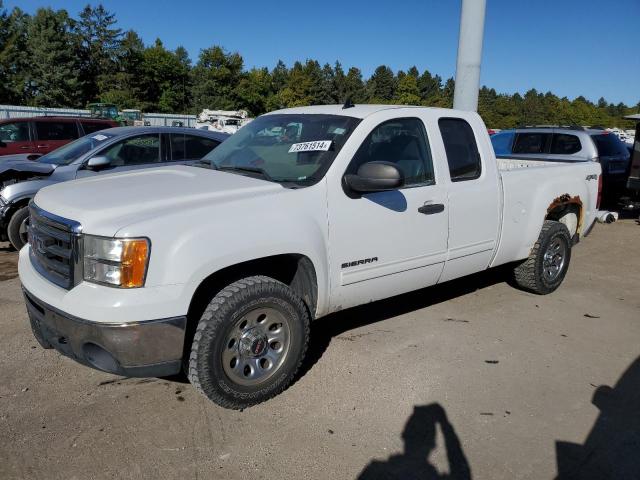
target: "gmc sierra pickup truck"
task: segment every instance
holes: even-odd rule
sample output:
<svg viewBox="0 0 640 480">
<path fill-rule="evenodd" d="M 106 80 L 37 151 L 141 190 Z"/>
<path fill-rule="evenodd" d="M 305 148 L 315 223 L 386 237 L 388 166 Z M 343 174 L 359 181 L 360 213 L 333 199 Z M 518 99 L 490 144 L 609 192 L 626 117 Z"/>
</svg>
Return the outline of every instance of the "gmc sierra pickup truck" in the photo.
<svg viewBox="0 0 640 480">
<path fill-rule="evenodd" d="M 340 310 L 433 285 L 504 264 L 512 264 L 515 283 L 536 294 L 549 294 L 561 284 L 569 266 L 572 246 L 591 229 L 596 216 L 601 168 L 597 162 L 559 163 L 495 158 L 485 125 L 476 113 L 434 108 L 348 104 L 294 108 L 263 115 L 241 129 L 196 165 L 156 168 L 71 181 L 41 189 L 30 205 L 29 243 L 20 251 L 19 270 L 33 333 L 44 348 L 53 348 L 85 365 L 124 376 L 166 376 L 184 369 L 195 388 L 223 407 L 239 409 L 259 403 L 283 391 L 293 379 L 306 353 L 311 321 Z"/>
</svg>

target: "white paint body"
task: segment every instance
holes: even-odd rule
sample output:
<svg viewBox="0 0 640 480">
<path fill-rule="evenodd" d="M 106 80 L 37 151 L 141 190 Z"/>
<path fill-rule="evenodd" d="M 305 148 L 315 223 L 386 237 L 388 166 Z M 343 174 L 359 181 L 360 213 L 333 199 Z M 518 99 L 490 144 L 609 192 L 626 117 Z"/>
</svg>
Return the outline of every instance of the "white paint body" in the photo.
<svg viewBox="0 0 640 480">
<path fill-rule="evenodd" d="M 74 316 L 96 322 L 123 323 L 185 315 L 197 287 L 211 274 L 238 263 L 279 254 L 301 254 L 313 263 L 317 279 L 318 298 L 315 318 L 338 310 L 414 290 L 527 257 L 537 239 L 550 203 L 562 194 L 581 197 L 585 215 L 579 233 L 583 233 L 595 221 L 599 163 L 591 162 L 565 164 L 496 159 L 484 123 L 476 113 L 442 109 L 367 105 L 343 110 L 337 106 L 293 108 L 276 113 L 318 113 L 355 116 L 362 119 L 321 181 L 307 188 L 287 189 L 276 183 L 231 173 L 184 166 L 166 167 L 78 180 L 45 188 L 36 195 L 35 202 L 43 210 L 82 223 L 83 233 L 112 237 L 147 237 L 152 241 L 146 286 L 128 291 L 84 282 L 69 290 L 57 287 L 38 274 L 29 262 L 28 245 L 20 252 L 19 274 L 26 289 L 44 302 Z M 340 185 L 347 166 L 366 136 L 383 121 L 404 117 L 417 117 L 424 122 L 433 158 L 436 184 L 367 195 L 357 199 L 347 197 Z M 453 183 L 450 179 L 444 146 L 437 123 L 440 117 L 463 118 L 472 126 L 482 159 L 482 174 L 478 179 Z M 444 203 L 445 211 L 434 215 L 423 215 L 416 210 L 427 202 Z M 342 263 L 376 256 L 379 261 L 344 269 Z"/>
</svg>

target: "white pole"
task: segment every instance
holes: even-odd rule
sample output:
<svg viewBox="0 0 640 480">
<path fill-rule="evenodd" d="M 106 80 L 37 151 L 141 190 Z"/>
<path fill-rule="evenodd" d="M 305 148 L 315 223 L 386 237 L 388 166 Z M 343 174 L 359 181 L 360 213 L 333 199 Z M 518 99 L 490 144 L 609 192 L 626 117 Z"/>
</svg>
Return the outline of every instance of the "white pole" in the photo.
<svg viewBox="0 0 640 480">
<path fill-rule="evenodd" d="M 480 82 L 480 72 L 486 5 L 486 0 L 462 0 L 459 40 L 455 82 L 454 101 L 453 105 L 455 109 L 477 111 Z"/>
</svg>

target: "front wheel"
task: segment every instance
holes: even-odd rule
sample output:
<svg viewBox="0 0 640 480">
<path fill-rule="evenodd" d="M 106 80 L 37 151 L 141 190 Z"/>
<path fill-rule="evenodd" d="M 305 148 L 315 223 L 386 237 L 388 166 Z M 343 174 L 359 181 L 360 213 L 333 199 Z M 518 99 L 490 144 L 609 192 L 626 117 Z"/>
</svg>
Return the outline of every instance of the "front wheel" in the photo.
<svg viewBox="0 0 640 480">
<path fill-rule="evenodd" d="M 283 391 L 292 381 L 303 359 L 307 347 L 309 335 L 309 315 L 303 302 L 288 286 L 274 279 L 263 276 L 254 276 L 237 281 L 220 291 L 210 302 L 198 323 L 191 348 L 188 369 L 189 380 L 196 388 L 214 402 L 226 408 L 242 409 L 264 401 Z"/>
<path fill-rule="evenodd" d="M 28 236 L 27 227 L 29 215 L 29 210 L 27 205 L 17 210 L 10 218 L 7 228 L 7 235 L 12 246 L 18 250 L 20 250 L 28 241 Z"/>
<path fill-rule="evenodd" d="M 556 290 L 563 281 L 569 266 L 571 255 L 571 237 L 569 231 L 565 225 L 556 221 L 545 221 L 538 239 L 531 252 L 529 257 L 515 268 L 513 273 L 515 282 L 522 289 L 541 295 L 550 293 Z"/>
</svg>

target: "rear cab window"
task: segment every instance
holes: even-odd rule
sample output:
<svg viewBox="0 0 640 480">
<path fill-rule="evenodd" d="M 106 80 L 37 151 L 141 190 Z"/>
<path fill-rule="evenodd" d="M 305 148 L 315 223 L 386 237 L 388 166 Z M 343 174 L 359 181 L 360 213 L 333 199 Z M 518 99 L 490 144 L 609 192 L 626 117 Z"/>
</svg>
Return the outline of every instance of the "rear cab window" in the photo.
<svg viewBox="0 0 640 480">
<path fill-rule="evenodd" d="M 455 182 L 473 180 L 480 177 L 482 170 L 481 159 L 474 134 L 471 126 L 465 120 L 458 118 L 440 118 L 438 124 L 444 145 L 448 163 L 451 181 Z"/>
</svg>

